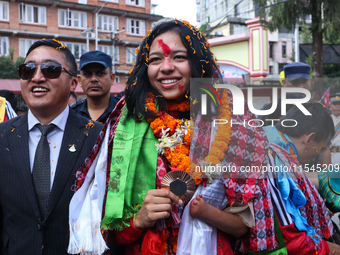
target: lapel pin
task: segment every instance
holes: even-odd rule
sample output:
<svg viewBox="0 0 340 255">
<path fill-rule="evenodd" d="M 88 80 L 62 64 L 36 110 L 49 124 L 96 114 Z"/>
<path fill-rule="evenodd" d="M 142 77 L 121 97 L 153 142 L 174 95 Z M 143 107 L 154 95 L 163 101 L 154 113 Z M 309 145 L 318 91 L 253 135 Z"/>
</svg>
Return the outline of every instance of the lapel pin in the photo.
<svg viewBox="0 0 340 255">
<path fill-rule="evenodd" d="M 76 150 L 75 146 L 73 143 L 72 145 L 68 145 L 70 146 L 69 151 L 71 152 L 75 152 Z"/>
</svg>

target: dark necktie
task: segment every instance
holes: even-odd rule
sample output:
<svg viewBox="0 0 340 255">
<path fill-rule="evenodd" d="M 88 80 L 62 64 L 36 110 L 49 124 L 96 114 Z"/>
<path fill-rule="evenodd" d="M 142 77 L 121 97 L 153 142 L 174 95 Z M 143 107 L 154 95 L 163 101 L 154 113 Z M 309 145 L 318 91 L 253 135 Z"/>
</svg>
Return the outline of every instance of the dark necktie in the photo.
<svg viewBox="0 0 340 255">
<path fill-rule="evenodd" d="M 33 182 L 37 199 L 38 200 L 39 208 L 44 219 L 45 215 L 49 198 L 50 190 L 50 152 L 49 145 L 47 140 L 47 136 L 55 127 L 55 125 L 44 125 L 38 124 L 37 127 L 41 132 L 42 134 L 37 146 L 35 156 L 32 173 Z"/>
</svg>

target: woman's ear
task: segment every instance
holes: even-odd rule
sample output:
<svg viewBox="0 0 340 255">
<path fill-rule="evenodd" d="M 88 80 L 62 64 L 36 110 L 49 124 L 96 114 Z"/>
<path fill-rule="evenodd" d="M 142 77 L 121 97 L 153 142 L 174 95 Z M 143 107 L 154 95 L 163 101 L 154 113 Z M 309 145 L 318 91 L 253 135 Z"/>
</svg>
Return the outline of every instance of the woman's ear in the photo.
<svg viewBox="0 0 340 255">
<path fill-rule="evenodd" d="M 305 136 L 305 143 L 308 145 L 315 139 L 316 135 L 316 133 L 314 132 L 312 132 L 308 134 Z"/>
</svg>

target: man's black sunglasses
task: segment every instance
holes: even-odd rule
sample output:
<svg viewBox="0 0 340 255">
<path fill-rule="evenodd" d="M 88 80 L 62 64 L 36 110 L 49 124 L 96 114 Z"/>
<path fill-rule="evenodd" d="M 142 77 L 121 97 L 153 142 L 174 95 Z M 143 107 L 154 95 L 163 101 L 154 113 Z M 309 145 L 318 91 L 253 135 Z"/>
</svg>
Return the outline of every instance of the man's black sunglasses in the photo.
<svg viewBox="0 0 340 255">
<path fill-rule="evenodd" d="M 69 71 L 64 67 L 60 64 L 56 62 L 45 62 L 47 63 L 43 63 L 40 65 L 40 69 L 43 74 L 46 78 L 54 79 L 59 77 L 61 75 L 61 71 L 63 70 L 72 76 L 76 76 L 74 74 Z M 33 77 L 36 72 L 37 68 L 39 65 L 34 64 L 36 63 L 28 62 L 30 63 L 21 64 L 18 68 L 19 75 L 21 79 L 25 80 L 30 79 Z"/>
</svg>

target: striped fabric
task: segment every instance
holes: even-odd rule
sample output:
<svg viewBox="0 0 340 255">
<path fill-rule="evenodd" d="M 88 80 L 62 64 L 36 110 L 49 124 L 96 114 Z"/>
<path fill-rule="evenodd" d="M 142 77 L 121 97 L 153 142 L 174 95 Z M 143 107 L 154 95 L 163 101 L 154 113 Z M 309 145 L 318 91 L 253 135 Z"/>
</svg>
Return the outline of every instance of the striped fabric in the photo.
<svg viewBox="0 0 340 255">
<path fill-rule="evenodd" d="M 269 171 L 268 174 L 268 182 L 271 195 L 272 203 L 278 218 L 280 222 L 280 225 L 283 226 L 289 225 L 293 223 L 293 220 L 288 212 L 287 213 L 286 207 L 282 198 L 280 192 L 277 187 L 278 187 L 277 180 L 275 177 L 273 172 Z M 270 154 L 270 160 L 272 160 L 272 156 Z"/>
<path fill-rule="evenodd" d="M 6 99 L 6 112 L 5 110 L 7 117 L 7 119 L 11 119 L 18 116 L 17 115 L 16 113 L 9 102 Z"/>
</svg>

